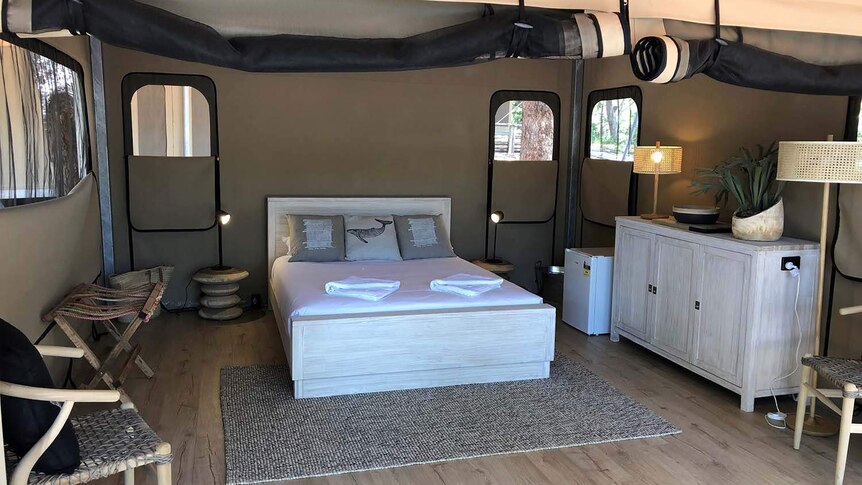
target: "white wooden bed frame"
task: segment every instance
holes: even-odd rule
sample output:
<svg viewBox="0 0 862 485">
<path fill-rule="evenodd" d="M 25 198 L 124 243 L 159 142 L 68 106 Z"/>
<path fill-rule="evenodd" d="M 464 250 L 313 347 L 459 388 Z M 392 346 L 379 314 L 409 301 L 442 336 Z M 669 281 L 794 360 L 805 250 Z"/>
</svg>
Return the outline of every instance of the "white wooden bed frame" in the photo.
<svg viewBox="0 0 862 485">
<path fill-rule="evenodd" d="M 446 198 L 322 198 L 268 197 L 267 202 L 268 236 L 269 299 L 289 363 L 296 398 L 300 398 L 464 384 L 547 378 L 554 351 L 555 309 L 547 304 L 418 311 L 406 311 L 295 317 L 284 321 L 276 293 L 272 288 L 271 274 L 273 261 L 287 249 L 281 242 L 287 231 L 286 214 L 319 215 L 442 214 L 448 231 L 451 218 L 451 200 Z"/>
</svg>

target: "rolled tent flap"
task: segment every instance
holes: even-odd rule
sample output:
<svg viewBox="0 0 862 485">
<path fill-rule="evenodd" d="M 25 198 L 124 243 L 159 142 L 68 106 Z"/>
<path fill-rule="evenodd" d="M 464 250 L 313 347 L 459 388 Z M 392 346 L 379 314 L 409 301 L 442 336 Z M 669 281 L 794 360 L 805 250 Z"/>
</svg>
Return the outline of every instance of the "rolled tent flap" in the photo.
<svg viewBox="0 0 862 485">
<path fill-rule="evenodd" d="M 862 64 L 855 64 L 835 66 L 823 66 L 805 62 L 790 56 L 778 54 L 738 42 L 727 42 L 723 40 L 687 40 L 666 36 L 651 36 L 640 39 L 633 49 L 631 58 L 634 74 L 641 80 L 659 83 L 676 82 L 700 73 L 722 82 L 745 87 L 803 94 L 836 95 L 850 96 L 862 93 Z"/>
<path fill-rule="evenodd" d="M 156 7 L 132 0 L 31 0 L 27 2 L 10 2 L 3 19 L 3 30 L 26 33 L 63 30 L 89 34 L 109 44 L 168 57 L 249 71 L 274 72 L 344 72 L 405 70 L 463 65 L 502 57 L 567 58 L 597 57 L 626 54 L 629 50 L 628 24 L 616 13 L 572 14 L 568 12 L 530 9 L 492 13 L 475 20 L 403 38 L 357 39 L 286 34 L 227 38 L 209 26 Z"/>
</svg>

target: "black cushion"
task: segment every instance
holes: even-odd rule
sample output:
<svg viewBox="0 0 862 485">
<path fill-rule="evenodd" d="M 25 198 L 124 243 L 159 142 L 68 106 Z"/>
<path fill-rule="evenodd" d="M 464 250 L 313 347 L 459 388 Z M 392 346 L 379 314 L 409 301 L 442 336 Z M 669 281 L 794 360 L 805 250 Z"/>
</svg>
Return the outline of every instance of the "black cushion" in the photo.
<svg viewBox="0 0 862 485">
<path fill-rule="evenodd" d="M 61 410 L 53 403 L 3 396 L 0 400 L 2 419 L 3 436 L 6 443 L 16 455 L 23 456 L 47 432 Z M 11 383 L 36 387 L 53 388 L 54 384 L 41 355 L 22 332 L 0 317 L 0 380 Z M 72 472 L 80 463 L 80 453 L 78 441 L 73 428 L 67 420 L 59 435 L 36 463 L 33 470 L 51 474 Z"/>
</svg>

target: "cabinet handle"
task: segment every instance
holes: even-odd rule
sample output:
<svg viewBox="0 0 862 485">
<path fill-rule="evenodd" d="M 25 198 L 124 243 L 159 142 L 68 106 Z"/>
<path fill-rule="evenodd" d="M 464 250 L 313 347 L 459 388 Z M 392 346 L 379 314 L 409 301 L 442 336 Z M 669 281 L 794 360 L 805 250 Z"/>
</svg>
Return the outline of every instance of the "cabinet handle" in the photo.
<svg viewBox="0 0 862 485">
<path fill-rule="evenodd" d="M 700 305 L 701 307 L 700 301 L 695 301 L 695 310 L 700 310 Z"/>
</svg>

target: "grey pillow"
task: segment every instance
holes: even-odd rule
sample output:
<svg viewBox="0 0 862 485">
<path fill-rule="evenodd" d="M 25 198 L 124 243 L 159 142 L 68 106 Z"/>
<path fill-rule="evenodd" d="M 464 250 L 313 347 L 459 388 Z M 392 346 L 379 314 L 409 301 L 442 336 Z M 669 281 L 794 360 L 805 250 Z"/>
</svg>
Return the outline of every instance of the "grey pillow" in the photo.
<svg viewBox="0 0 862 485">
<path fill-rule="evenodd" d="M 345 216 L 346 259 L 350 261 L 379 260 L 398 261 L 402 260 L 399 249 L 392 216 Z"/>
<path fill-rule="evenodd" d="M 342 216 L 288 215 L 287 218 L 289 227 L 290 251 L 290 261 L 304 262 L 325 262 L 344 261 L 345 257 L 344 234 L 344 221 Z"/>
<path fill-rule="evenodd" d="M 394 216 L 398 242 L 402 258 L 406 260 L 451 257 L 455 256 L 441 215 L 411 215 L 407 216 Z"/>
</svg>

